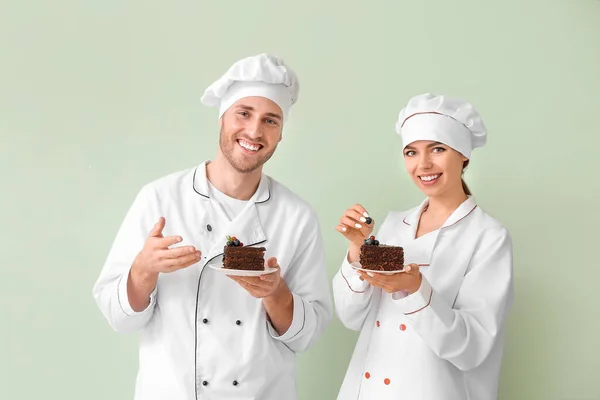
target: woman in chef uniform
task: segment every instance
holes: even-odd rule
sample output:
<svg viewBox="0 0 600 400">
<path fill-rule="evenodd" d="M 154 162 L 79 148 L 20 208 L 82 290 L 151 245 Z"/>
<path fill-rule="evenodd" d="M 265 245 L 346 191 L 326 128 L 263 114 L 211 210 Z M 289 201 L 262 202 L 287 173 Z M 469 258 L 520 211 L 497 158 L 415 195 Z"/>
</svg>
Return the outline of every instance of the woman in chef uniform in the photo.
<svg viewBox="0 0 600 400">
<path fill-rule="evenodd" d="M 402 140 L 406 170 L 426 198 L 421 204 L 410 210 L 389 212 L 375 235 L 380 244 L 402 246 L 405 251 L 405 272 L 390 275 L 356 270 L 361 246 L 366 238 L 372 236 L 375 224 L 361 205 L 354 205 L 345 211 L 336 229 L 349 240 L 350 246 L 342 265 L 332 281 L 337 315 L 347 328 L 361 332 L 338 396 L 339 400 L 367 399 L 372 400 L 400 399 L 413 400 L 496 400 L 501 365 L 506 318 L 513 298 L 513 250 L 508 230 L 479 207 L 462 179 L 462 172 L 469 163 L 472 149 L 485 146 L 487 133 L 479 114 L 465 101 L 429 94 L 413 97 L 399 115 L 396 129 Z"/>
</svg>

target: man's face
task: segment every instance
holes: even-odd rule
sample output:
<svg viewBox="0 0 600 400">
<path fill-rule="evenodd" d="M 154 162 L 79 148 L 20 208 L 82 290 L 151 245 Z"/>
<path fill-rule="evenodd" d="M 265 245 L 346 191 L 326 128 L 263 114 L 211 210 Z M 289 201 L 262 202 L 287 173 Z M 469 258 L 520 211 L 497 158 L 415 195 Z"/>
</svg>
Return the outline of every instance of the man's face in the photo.
<svg viewBox="0 0 600 400">
<path fill-rule="evenodd" d="M 241 173 L 249 173 L 260 167 L 270 159 L 282 138 L 282 131 L 283 121 L 281 108 L 272 101 L 263 97 L 245 97 L 233 104 L 223 115 L 220 120 L 221 127 L 220 134 L 220 150 L 234 169 Z"/>
</svg>

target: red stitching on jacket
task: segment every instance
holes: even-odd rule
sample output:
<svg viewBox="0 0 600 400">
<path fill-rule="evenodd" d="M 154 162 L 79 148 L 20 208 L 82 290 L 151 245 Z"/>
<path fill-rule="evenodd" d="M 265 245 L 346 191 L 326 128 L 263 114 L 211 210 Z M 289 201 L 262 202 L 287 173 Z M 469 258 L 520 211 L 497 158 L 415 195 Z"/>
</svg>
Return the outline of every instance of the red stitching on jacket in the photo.
<svg viewBox="0 0 600 400">
<path fill-rule="evenodd" d="M 405 315 L 410 315 L 418 312 L 426 308 L 430 305 L 433 293 L 433 289 L 431 289 L 430 297 L 429 298 L 428 302 L 425 306 L 420 309 L 409 313 L 405 313 Z"/>
<path fill-rule="evenodd" d="M 346 282 L 350 290 L 355 293 L 363 293 L 366 291 L 357 291 L 353 289 L 344 275 L 343 271 L 344 270 L 340 269 L 341 275 Z"/>
<path fill-rule="evenodd" d="M 460 219 L 458 220 L 454 223 L 442 228 L 447 228 L 456 224 L 461 221 L 472 213 L 477 207 L 477 205 L 475 205 L 467 214 Z"/>
</svg>

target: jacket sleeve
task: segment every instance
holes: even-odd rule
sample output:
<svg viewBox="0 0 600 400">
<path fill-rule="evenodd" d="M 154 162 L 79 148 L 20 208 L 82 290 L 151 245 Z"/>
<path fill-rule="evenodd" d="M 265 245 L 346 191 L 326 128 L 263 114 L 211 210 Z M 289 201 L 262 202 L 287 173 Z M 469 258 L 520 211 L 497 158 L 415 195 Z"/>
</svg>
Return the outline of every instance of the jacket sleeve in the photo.
<svg viewBox="0 0 600 400">
<path fill-rule="evenodd" d="M 316 215 L 311 210 L 310 217 L 305 225 L 301 238 L 307 238 L 303 247 L 299 248 L 287 269 L 283 278 L 292 293 L 293 299 L 293 320 L 287 331 L 283 335 L 279 335 L 269 322 L 268 327 L 271 336 L 275 339 L 281 341 L 294 352 L 303 352 L 312 346 L 321 336 L 332 319 L 332 309 L 331 294 L 329 288 L 322 238 Z"/>
<path fill-rule="evenodd" d="M 375 291 L 381 291 L 381 289 L 373 287 L 365 281 L 361 280 L 356 272 L 348 261 L 348 252 L 346 252 L 341 266 L 333 279 L 332 285 L 336 314 L 345 327 L 352 330 L 360 331 L 370 311 Z M 388 213 L 377 231 L 376 235 L 381 240 L 385 241 L 389 231 L 394 230 L 394 224 L 402 219 L 398 220 L 393 213 Z"/>
<path fill-rule="evenodd" d="M 360 331 L 369 312 L 375 288 L 365 281 L 361 281 L 355 270 L 351 266 L 347 259 L 348 254 L 347 252 L 340 268 L 335 275 L 332 282 L 334 299 L 336 314 L 344 326 L 350 330 Z"/>
<path fill-rule="evenodd" d="M 465 371 L 478 367 L 490 353 L 505 323 L 506 317 L 513 300 L 513 255 L 511 237 L 504 227 L 484 232 L 474 253 L 453 306 L 440 297 L 424 276 L 421 285 L 417 292 L 402 298 L 396 293 L 392 296 L 399 309 L 406 315 L 412 327 L 427 344 L 436 355 L 450 362 L 461 370 Z"/>
<path fill-rule="evenodd" d="M 127 284 L 131 266 L 136 256 L 142 248 L 149 233 L 156 221 L 152 222 L 149 189 L 145 186 L 138 194 L 128 212 L 118 231 L 103 267 L 93 289 L 92 293 L 99 308 L 111 327 L 118 332 L 130 332 L 138 330 L 146 324 L 152 316 L 156 302 L 157 289 L 155 288 L 150 297 L 150 303 L 146 309 L 136 313 L 130 306 L 127 293 Z"/>
</svg>

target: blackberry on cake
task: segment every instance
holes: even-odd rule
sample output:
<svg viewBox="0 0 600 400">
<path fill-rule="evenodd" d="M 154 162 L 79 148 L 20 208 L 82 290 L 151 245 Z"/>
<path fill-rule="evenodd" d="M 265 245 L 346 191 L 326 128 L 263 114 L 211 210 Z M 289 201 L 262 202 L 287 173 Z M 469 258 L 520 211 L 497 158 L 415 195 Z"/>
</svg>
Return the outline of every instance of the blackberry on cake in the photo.
<svg viewBox="0 0 600 400">
<path fill-rule="evenodd" d="M 256 247 L 246 246 L 234 236 L 227 236 L 227 241 L 224 247 L 223 264 L 223 268 L 227 269 L 242 270 L 254 270 L 258 271 L 265 270 L 264 263 L 265 265 L 264 254 L 267 248 L 261 247 Z"/>
<path fill-rule="evenodd" d="M 366 239 L 361 247 L 360 260 L 361 268 L 376 271 L 396 271 L 403 270 L 404 266 L 404 250 L 401 246 L 384 245 L 379 243 L 375 236 L 372 236 Z"/>
</svg>

